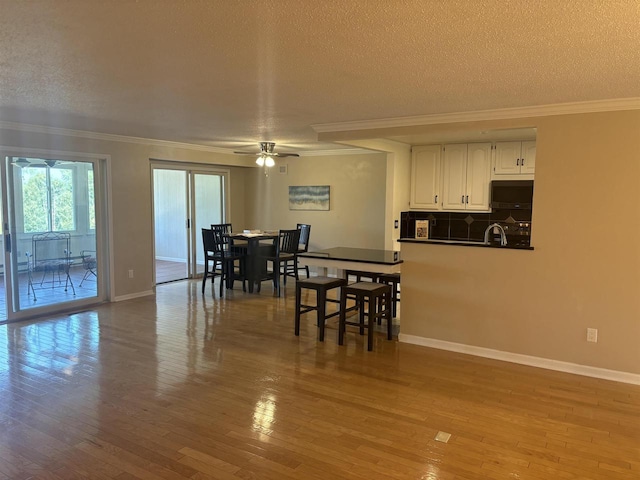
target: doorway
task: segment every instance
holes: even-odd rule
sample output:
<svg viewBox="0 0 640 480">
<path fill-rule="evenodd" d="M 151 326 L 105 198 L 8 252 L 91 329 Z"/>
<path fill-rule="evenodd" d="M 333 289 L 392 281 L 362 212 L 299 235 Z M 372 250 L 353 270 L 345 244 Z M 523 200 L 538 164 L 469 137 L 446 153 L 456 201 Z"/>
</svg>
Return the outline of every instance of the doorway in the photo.
<svg viewBox="0 0 640 480">
<path fill-rule="evenodd" d="M 211 224 L 223 223 L 227 217 L 226 189 L 228 172 L 211 169 L 190 169 L 179 166 L 159 163 L 152 164 L 154 213 L 155 283 L 159 284 L 196 277 L 204 272 L 204 259 L 201 228 L 210 228 Z"/>
<path fill-rule="evenodd" d="M 0 277 L 0 322 L 60 311 L 74 305 L 92 304 L 105 299 L 104 270 L 100 266 L 105 258 L 102 238 L 103 232 L 103 194 L 104 160 L 61 158 L 49 154 L 32 155 L 3 155 L 1 165 L 0 199 L 2 203 L 0 228 L 2 232 L 0 242 L 4 251 Z"/>
</svg>

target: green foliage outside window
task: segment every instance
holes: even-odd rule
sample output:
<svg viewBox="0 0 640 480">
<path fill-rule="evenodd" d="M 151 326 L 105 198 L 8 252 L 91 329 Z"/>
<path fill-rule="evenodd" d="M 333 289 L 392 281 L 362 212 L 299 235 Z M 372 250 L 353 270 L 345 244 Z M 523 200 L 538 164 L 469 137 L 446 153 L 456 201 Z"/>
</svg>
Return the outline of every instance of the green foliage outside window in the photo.
<svg viewBox="0 0 640 480">
<path fill-rule="evenodd" d="M 87 171 L 88 177 L 88 185 L 87 183 L 88 191 L 88 202 L 89 224 L 89 228 L 95 231 L 95 208 L 94 185 L 94 178 L 93 169 Z"/>
<path fill-rule="evenodd" d="M 73 174 L 72 170 L 66 169 L 49 169 L 51 180 L 51 193 L 52 209 L 51 213 L 53 226 L 52 231 L 70 231 L 75 230 L 74 201 L 73 188 Z"/>
<path fill-rule="evenodd" d="M 21 170 L 22 180 L 24 231 L 28 233 L 51 231 L 71 231 L 75 229 L 73 186 L 73 171 L 69 169 L 32 168 Z"/>
</svg>

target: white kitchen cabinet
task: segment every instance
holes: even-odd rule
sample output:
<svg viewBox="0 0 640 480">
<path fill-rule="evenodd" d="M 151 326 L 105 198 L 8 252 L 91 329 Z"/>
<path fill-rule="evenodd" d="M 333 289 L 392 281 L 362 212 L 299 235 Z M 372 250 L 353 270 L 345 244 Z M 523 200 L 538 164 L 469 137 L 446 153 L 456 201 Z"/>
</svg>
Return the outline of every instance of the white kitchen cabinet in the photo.
<svg viewBox="0 0 640 480">
<path fill-rule="evenodd" d="M 410 208 L 415 209 L 440 210 L 442 202 L 440 197 L 441 177 L 441 145 L 429 145 L 413 147 L 412 152 L 412 158 Z"/>
<path fill-rule="evenodd" d="M 444 146 L 443 163 L 443 210 L 460 210 L 489 211 L 489 195 L 491 171 L 491 143 L 474 143 L 472 144 L 452 144 Z"/>
<path fill-rule="evenodd" d="M 520 172 L 523 174 L 532 174 L 535 172 L 536 150 L 536 141 L 526 141 L 521 143 L 522 144 Z"/>
<path fill-rule="evenodd" d="M 494 165 L 493 172 L 495 176 L 506 175 L 532 175 L 535 171 L 536 141 L 517 141 L 515 142 L 496 142 L 495 147 Z"/>
</svg>

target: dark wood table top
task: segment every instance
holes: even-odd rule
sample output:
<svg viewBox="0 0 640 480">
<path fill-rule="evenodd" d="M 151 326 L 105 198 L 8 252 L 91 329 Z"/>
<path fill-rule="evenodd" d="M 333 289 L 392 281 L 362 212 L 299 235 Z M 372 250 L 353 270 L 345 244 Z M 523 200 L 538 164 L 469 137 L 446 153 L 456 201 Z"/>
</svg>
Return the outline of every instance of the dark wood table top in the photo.
<svg viewBox="0 0 640 480">
<path fill-rule="evenodd" d="M 255 239 L 259 240 L 268 239 L 274 239 L 279 237 L 278 233 L 261 233 L 257 234 L 253 233 L 233 233 L 228 235 L 230 238 L 244 240 L 250 240 Z"/>
<path fill-rule="evenodd" d="M 346 247 L 336 247 L 316 251 L 297 254 L 299 257 L 318 258 L 340 261 L 349 261 L 353 262 L 392 265 L 398 264 L 403 262 L 399 251 L 375 249 L 369 249 Z"/>
</svg>

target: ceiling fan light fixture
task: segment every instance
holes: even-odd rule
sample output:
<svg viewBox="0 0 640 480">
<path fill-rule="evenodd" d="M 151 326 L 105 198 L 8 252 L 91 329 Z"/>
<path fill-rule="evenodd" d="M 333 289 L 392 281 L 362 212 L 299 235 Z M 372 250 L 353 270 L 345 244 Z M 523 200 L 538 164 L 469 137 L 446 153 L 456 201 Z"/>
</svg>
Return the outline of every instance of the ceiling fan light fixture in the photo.
<svg viewBox="0 0 640 480">
<path fill-rule="evenodd" d="M 14 165 L 19 167 L 22 168 L 29 166 L 31 162 L 25 158 L 21 158 L 23 157 L 19 158 L 13 162 Z"/>
<path fill-rule="evenodd" d="M 275 164 L 274 158 L 270 156 L 266 156 L 265 161 L 265 166 L 268 167 L 273 167 Z"/>
<path fill-rule="evenodd" d="M 263 155 L 259 155 L 256 160 L 256 164 L 261 167 L 265 165 L 265 158 Z"/>
</svg>

